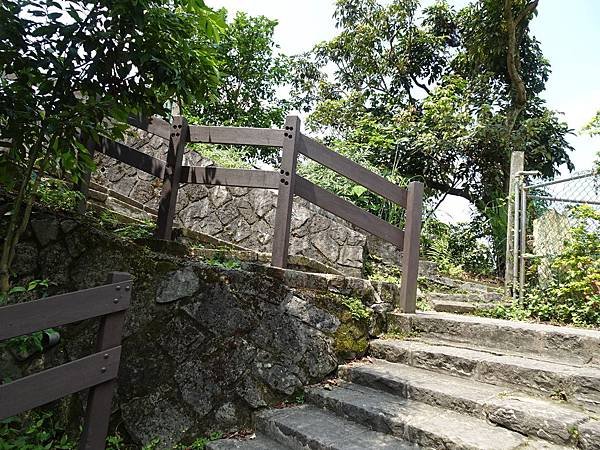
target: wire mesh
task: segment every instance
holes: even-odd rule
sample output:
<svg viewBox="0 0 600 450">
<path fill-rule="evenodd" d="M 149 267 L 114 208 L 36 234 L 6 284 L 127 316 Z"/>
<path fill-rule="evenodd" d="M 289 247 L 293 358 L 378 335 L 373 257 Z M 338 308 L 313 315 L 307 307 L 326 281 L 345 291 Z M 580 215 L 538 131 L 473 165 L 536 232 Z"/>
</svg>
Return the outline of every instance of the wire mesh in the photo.
<svg viewBox="0 0 600 450">
<path fill-rule="evenodd" d="M 526 206 L 521 205 L 521 214 L 525 214 L 524 224 L 526 228 L 525 241 L 521 243 L 520 257 L 522 270 L 520 288 L 521 293 L 533 287 L 544 288 L 552 283 L 560 283 L 564 272 L 560 270 L 561 261 L 574 252 L 589 252 L 586 256 L 592 261 L 599 261 L 600 255 L 597 245 L 583 245 L 585 242 L 600 236 L 600 221 L 597 214 L 600 214 L 600 173 L 589 171 L 576 174 L 568 178 L 542 183 L 535 183 L 523 186 L 526 196 Z M 588 270 L 585 266 L 580 270 Z"/>
</svg>

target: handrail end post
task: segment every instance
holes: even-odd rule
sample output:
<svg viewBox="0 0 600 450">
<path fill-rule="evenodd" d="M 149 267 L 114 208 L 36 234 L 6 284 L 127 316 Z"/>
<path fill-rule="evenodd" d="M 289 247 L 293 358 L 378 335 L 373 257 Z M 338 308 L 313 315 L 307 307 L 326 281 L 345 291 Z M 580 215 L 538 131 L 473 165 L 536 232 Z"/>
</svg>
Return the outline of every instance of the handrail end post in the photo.
<svg viewBox="0 0 600 450">
<path fill-rule="evenodd" d="M 412 181 L 408 187 L 406 217 L 403 252 L 402 267 L 402 277 L 400 303 L 399 308 L 406 313 L 416 313 L 417 286 L 419 266 L 420 238 L 422 222 L 422 210 L 424 185 L 420 182 Z"/>
</svg>

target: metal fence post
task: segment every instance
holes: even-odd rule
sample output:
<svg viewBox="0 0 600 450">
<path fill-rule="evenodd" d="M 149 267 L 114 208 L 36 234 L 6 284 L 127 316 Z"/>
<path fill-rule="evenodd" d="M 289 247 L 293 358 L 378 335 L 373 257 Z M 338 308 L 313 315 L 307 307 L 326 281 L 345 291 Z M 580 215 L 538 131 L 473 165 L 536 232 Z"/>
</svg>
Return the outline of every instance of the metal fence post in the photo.
<svg viewBox="0 0 600 450">
<path fill-rule="evenodd" d="M 86 408 L 86 416 L 78 450 L 89 450 L 104 449 L 110 418 L 113 393 L 118 381 L 114 379 L 90 388 Z M 119 346 L 121 342 L 125 316 L 125 310 L 101 318 L 96 345 L 96 352 L 104 351 Z M 123 282 L 123 286 L 118 290 L 131 291 L 131 277 L 128 273 L 114 272 L 109 275 L 107 284 Z"/>
<path fill-rule="evenodd" d="M 278 194 L 272 249 L 272 266 L 282 268 L 286 268 L 287 264 L 289 243 L 289 238 L 296 172 L 296 168 L 298 152 L 298 141 L 300 134 L 300 119 L 295 116 L 287 116 L 285 123 L 284 139 L 280 171 L 280 180 Z"/>
<path fill-rule="evenodd" d="M 514 246 L 514 242 L 515 228 L 517 224 L 514 220 L 514 196 L 518 195 L 515 189 L 515 185 L 518 173 L 524 171 L 524 152 L 520 151 L 514 151 L 511 155 L 509 186 L 507 209 L 506 251 L 505 258 L 505 295 L 509 295 L 510 291 L 514 289 L 514 285 L 516 277 L 514 265 L 517 250 Z"/>
<path fill-rule="evenodd" d="M 418 278 L 421 227 L 422 223 L 423 183 L 419 182 L 411 182 L 408 187 L 406 218 L 403 253 L 401 293 L 401 303 L 400 307 L 404 313 L 413 313 L 416 311 L 417 282 Z"/>
<path fill-rule="evenodd" d="M 525 180 L 523 179 L 521 186 L 521 193 L 520 191 L 521 199 L 520 211 L 521 216 L 520 231 L 521 231 L 519 252 L 518 253 L 520 261 L 519 274 L 519 300 L 521 305 L 523 301 L 525 281 L 525 257 L 527 241 L 527 192 L 525 189 Z"/>
<path fill-rule="evenodd" d="M 181 169 L 185 147 L 189 134 L 189 129 L 188 124 L 185 118 L 181 116 L 173 117 L 171 128 L 170 140 L 164 182 L 161 193 L 158 214 L 157 229 L 156 236 L 160 239 L 170 240 L 172 237 L 172 230 L 174 217 L 176 209 L 177 198 L 181 174 Z"/>
</svg>

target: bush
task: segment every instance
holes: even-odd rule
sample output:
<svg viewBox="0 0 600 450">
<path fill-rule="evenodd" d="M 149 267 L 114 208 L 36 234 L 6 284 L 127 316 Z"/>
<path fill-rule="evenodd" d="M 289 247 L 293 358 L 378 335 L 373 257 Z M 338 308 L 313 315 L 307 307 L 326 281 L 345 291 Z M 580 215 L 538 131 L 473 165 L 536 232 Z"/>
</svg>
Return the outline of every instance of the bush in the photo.
<svg viewBox="0 0 600 450">
<path fill-rule="evenodd" d="M 495 266 L 491 248 L 481 240 L 477 222 L 453 224 L 445 224 L 436 219 L 430 219 L 425 224 L 422 235 L 423 243 L 422 247 L 424 256 L 437 263 L 440 271 L 451 276 L 463 277 L 469 274 L 487 277 L 494 275 Z"/>
<path fill-rule="evenodd" d="M 71 184 L 59 179 L 49 178 L 44 178 L 40 184 L 37 194 L 39 202 L 53 209 L 66 210 L 74 210 L 78 204 L 83 199 L 83 195 L 79 192 L 74 190 Z"/>
</svg>

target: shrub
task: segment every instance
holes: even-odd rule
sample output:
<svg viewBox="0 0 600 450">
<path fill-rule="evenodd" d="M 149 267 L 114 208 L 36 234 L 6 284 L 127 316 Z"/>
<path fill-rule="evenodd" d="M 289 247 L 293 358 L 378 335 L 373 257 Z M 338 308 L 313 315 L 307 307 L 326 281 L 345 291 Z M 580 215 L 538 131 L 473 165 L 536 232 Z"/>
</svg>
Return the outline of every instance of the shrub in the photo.
<svg viewBox="0 0 600 450">
<path fill-rule="evenodd" d="M 494 274 L 495 268 L 494 260 L 490 246 L 483 242 L 477 222 L 453 224 L 445 224 L 436 219 L 431 219 L 425 223 L 423 231 L 423 252 L 426 257 L 437 263 L 440 271 L 451 276 L 463 277 L 469 274 L 488 277 Z"/>
</svg>

